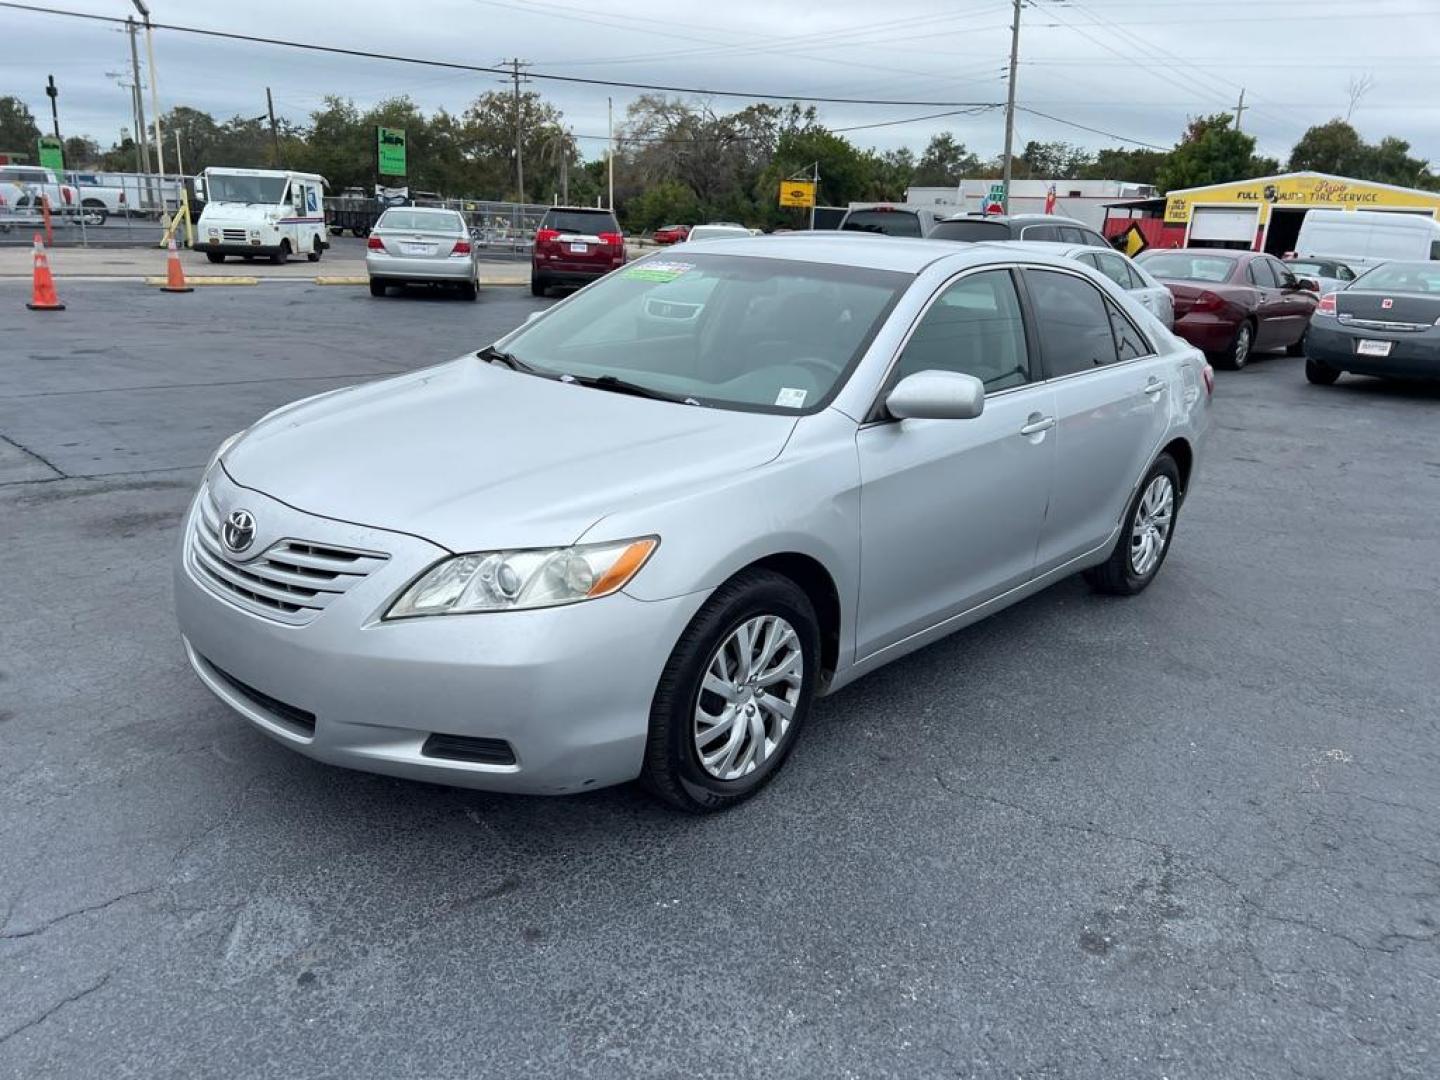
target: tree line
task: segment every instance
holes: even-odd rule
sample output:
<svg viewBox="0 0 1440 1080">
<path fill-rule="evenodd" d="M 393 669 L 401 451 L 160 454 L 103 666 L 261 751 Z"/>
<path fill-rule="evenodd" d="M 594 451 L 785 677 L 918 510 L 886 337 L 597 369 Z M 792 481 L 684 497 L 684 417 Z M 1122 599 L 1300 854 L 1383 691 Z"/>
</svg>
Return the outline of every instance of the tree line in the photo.
<svg viewBox="0 0 1440 1080">
<path fill-rule="evenodd" d="M 976 155 L 947 131 L 933 136 L 918 155 L 909 147 L 881 152 L 863 147 L 821 123 L 813 106 L 757 104 L 724 114 L 703 103 L 653 93 L 632 101 L 617 132 L 614 174 L 616 207 L 628 230 L 645 230 L 674 222 L 732 220 L 765 227 L 799 223 L 802 212 L 777 207 L 779 181 L 819 170 L 821 204 L 843 206 L 852 201 L 900 201 L 909 186 L 953 186 L 962 178 L 1000 177 L 1002 162 Z M 560 110 L 533 91 L 519 96 L 497 91 L 482 94 L 460 113 L 440 109 L 426 115 L 407 95 L 388 99 L 364 111 L 344 97 L 327 96 L 304 125 L 280 119 L 273 134 L 265 117 L 218 119 L 201 110 L 179 105 L 161 117 L 170 168 L 177 139 L 184 170 L 193 174 L 209 166 L 284 167 L 323 174 L 333 191 L 376 183 L 375 130 L 377 124 L 406 130 L 410 187 L 454 197 L 513 201 L 520 196 L 514 157 L 518 115 L 527 202 L 591 204 L 607 190 L 603 140 L 586 157 Z M 1028 141 L 1015 159 L 1013 174 L 1019 178 L 1114 179 L 1154 185 L 1162 191 L 1310 169 L 1365 180 L 1440 190 L 1440 178 L 1397 136 L 1368 144 L 1350 124 L 1338 118 L 1305 131 L 1285 163 L 1255 154 L 1255 138 L 1236 129 L 1229 114 L 1193 117 L 1170 150 L 1107 148 L 1092 151 L 1064 141 Z M 107 150 L 85 137 L 70 137 L 64 143 L 67 168 L 91 171 L 136 171 L 138 156 L 134 138 L 124 132 Z M 40 132 L 28 105 L 13 97 L 0 97 L 0 151 L 32 152 Z"/>
</svg>

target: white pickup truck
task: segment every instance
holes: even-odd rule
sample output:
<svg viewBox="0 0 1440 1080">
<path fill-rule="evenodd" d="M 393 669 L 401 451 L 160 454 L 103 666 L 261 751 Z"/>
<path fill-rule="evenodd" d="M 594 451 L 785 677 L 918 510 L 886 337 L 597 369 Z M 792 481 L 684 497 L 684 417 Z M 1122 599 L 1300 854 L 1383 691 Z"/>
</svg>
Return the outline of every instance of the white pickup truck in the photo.
<svg viewBox="0 0 1440 1080">
<path fill-rule="evenodd" d="M 126 190 L 122 187 L 105 184 L 94 173 L 67 172 L 66 180 L 78 189 L 80 205 L 87 225 L 101 225 L 111 215 L 126 216 L 130 210 Z"/>
<path fill-rule="evenodd" d="M 8 164 L 0 166 L 0 229 L 13 224 L 30 224 L 39 219 L 41 212 L 41 195 L 47 196 L 52 215 L 73 219 L 82 211 L 78 189 L 72 185 L 60 183 L 51 170 L 35 166 Z"/>
</svg>

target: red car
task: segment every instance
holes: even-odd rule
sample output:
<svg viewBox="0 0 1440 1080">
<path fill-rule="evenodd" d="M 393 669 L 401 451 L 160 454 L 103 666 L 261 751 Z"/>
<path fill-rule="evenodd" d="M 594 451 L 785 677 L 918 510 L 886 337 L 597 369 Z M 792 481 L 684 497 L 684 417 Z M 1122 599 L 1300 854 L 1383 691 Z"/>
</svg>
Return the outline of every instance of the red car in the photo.
<svg viewBox="0 0 1440 1080">
<path fill-rule="evenodd" d="M 543 297 L 551 286 L 583 286 L 624 264 L 626 256 L 624 238 L 613 212 L 604 208 L 556 207 L 547 209 L 535 236 L 532 257 L 531 293 Z"/>
<path fill-rule="evenodd" d="M 688 238 L 690 227 L 686 225 L 666 225 L 655 230 L 653 234 L 653 239 L 656 244 L 665 245 L 683 242 Z"/>
<path fill-rule="evenodd" d="M 1256 350 L 1285 348 L 1291 356 L 1303 355 L 1305 333 L 1318 300 L 1316 282 L 1297 277 L 1279 260 L 1264 253 L 1223 249 L 1191 248 L 1142 252 L 1135 260 L 1167 286 L 1174 298 L 1174 332 L 1209 355 L 1215 366 L 1241 369 Z"/>
</svg>

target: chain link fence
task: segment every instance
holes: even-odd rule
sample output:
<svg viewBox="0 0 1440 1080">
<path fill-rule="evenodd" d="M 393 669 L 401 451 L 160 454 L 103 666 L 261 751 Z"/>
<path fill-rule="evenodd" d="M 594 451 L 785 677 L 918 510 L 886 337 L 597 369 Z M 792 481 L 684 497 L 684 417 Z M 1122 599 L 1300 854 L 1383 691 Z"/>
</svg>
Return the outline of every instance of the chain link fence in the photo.
<svg viewBox="0 0 1440 1080">
<path fill-rule="evenodd" d="M 528 256 L 533 248 L 534 236 L 549 206 L 544 205 L 469 199 L 417 198 L 393 204 L 442 208 L 457 211 L 466 219 L 474 244 L 481 253 L 499 256 Z M 367 236 L 380 214 L 392 204 L 375 197 L 342 197 L 325 199 L 327 223 L 333 236 L 348 233 L 360 237 Z"/>
<path fill-rule="evenodd" d="M 178 208 L 181 192 L 188 184 L 187 178 L 133 173 L 99 173 L 67 172 L 62 180 L 28 166 L 0 166 L 0 245 L 29 245 L 36 233 L 46 234 L 44 203 L 49 203 L 49 233 L 47 242 L 50 246 L 123 247 L 159 245 L 165 221 Z"/>
</svg>

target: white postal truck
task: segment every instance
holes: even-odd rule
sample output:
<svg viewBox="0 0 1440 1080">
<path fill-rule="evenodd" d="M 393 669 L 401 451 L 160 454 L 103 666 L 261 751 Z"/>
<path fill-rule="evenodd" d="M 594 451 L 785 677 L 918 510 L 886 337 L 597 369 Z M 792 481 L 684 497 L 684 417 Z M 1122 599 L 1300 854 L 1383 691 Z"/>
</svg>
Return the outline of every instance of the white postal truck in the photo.
<svg viewBox="0 0 1440 1080">
<path fill-rule="evenodd" d="M 201 177 L 205 205 L 197 225 L 196 250 L 203 250 L 211 262 L 222 263 L 228 254 L 248 259 L 266 255 L 273 263 L 283 263 L 292 255 L 304 255 L 314 263 L 329 245 L 324 212 L 324 178 L 319 175 L 289 171 L 214 167 L 205 169 Z"/>
</svg>

